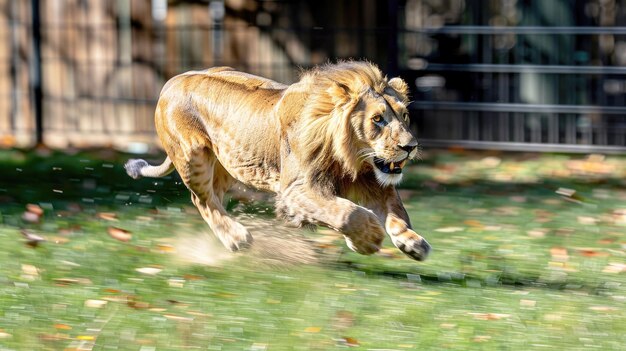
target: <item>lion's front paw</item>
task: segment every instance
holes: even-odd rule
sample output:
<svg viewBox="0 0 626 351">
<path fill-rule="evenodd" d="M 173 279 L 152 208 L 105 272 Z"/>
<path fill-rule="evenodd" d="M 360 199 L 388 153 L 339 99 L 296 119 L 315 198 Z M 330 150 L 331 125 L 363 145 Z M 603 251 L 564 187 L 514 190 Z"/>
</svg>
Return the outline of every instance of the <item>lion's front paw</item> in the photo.
<svg viewBox="0 0 626 351">
<path fill-rule="evenodd" d="M 223 227 L 215 231 L 217 236 L 226 248 L 233 252 L 249 248 L 253 241 L 253 237 L 244 226 L 236 222 L 232 222 L 227 228 L 229 229 L 225 231 Z"/>
<path fill-rule="evenodd" d="M 394 245 L 403 252 L 410 257 L 414 259 L 419 261 L 423 261 L 428 255 L 431 248 L 430 244 L 426 240 L 411 229 L 407 229 L 407 230 L 396 235 L 390 236 Z"/>
</svg>

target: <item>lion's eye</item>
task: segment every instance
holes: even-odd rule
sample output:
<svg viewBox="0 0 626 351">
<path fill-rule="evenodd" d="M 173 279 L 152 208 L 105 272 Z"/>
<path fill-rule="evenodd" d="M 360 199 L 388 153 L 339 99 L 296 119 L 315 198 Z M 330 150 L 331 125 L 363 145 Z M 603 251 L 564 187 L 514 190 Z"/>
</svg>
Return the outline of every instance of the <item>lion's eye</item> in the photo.
<svg viewBox="0 0 626 351">
<path fill-rule="evenodd" d="M 383 117 L 380 115 L 375 115 L 372 119 L 373 122 L 377 123 L 381 123 L 383 121 Z"/>
</svg>

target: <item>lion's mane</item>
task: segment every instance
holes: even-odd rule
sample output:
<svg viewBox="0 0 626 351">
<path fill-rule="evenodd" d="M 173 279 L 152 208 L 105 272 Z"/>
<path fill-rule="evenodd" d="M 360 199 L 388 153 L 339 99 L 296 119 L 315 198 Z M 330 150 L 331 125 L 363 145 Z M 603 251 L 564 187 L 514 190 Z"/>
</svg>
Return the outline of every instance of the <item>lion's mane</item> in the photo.
<svg viewBox="0 0 626 351">
<path fill-rule="evenodd" d="M 305 84 L 309 94 L 301 114 L 298 132 L 303 159 L 307 161 L 310 170 L 314 170 L 318 173 L 330 173 L 337 176 L 347 176 L 355 180 L 360 169 L 358 137 L 352 127 L 351 120 L 362 95 L 370 91 L 383 95 L 390 88 L 402 101 L 407 102 L 408 86 L 401 80 L 388 80 L 376 66 L 367 62 L 346 61 L 335 64 L 328 64 L 306 72 L 302 75 L 301 82 Z"/>
</svg>

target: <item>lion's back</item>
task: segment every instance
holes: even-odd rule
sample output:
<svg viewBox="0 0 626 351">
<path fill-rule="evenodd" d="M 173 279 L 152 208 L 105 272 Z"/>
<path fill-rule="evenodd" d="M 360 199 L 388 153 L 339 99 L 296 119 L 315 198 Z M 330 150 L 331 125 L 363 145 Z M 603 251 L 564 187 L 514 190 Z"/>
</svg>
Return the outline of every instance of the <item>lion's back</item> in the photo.
<svg viewBox="0 0 626 351">
<path fill-rule="evenodd" d="M 274 108 L 287 86 L 268 79 L 237 71 L 227 67 L 218 67 L 206 70 L 189 72 L 176 76 L 166 83 L 162 91 L 156 115 L 157 129 L 166 129 L 173 125 L 177 125 L 179 130 L 191 130 L 190 134 L 207 141 L 220 162 L 229 173 L 244 183 L 275 192 L 278 179 L 280 156 L 280 124 L 276 119 Z M 163 140 L 168 139 L 169 131 L 164 134 Z"/>
</svg>

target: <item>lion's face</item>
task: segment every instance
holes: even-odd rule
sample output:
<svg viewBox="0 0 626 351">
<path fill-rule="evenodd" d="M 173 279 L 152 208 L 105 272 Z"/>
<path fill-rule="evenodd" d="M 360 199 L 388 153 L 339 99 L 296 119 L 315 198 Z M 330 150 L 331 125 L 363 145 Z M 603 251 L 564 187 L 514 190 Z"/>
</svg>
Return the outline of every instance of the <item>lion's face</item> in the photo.
<svg viewBox="0 0 626 351">
<path fill-rule="evenodd" d="M 377 179 L 383 186 L 396 184 L 401 181 L 403 169 L 407 162 L 418 155 L 418 142 L 409 129 L 409 114 L 406 106 L 393 89 L 387 88 L 382 95 L 371 91 L 363 95 L 358 107 L 353 115 L 352 124 L 359 141 L 359 157 L 372 166 Z"/>
</svg>

